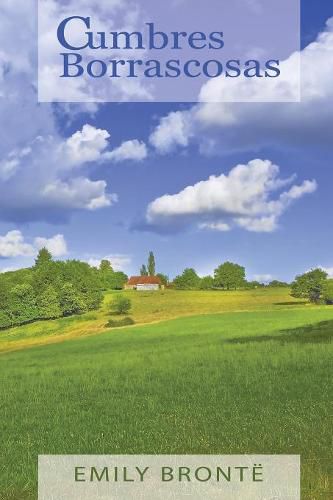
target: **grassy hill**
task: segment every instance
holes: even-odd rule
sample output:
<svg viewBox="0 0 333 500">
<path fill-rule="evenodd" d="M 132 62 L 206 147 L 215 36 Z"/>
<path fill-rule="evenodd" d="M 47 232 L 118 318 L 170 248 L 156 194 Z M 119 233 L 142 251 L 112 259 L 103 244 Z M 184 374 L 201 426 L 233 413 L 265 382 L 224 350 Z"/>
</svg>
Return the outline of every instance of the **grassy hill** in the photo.
<svg viewBox="0 0 333 500">
<path fill-rule="evenodd" d="M 155 453 L 188 454 L 298 453 L 302 455 L 302 499 L 329 498 L 329 461 L 331 453 L 330 398 L 332 381 L 330 376 L 332 353 L 333 307 L 309 307 L 290 300 L 288 292 L 259 290 L 254 292 L 167 292 L 163 294 L 133 294 L 133 316 L 137 322 L 157 321 L 178 314 L 183 317 L 155 323 L 99 333 L 105 324 L 106 308 L 96 315 L 31 325 L 3 333 L 3 345 L 7 346 L 12 342 L 19 351 L 5 353 L 0 357 L 2 450 L 1 454 L 0 499 L 35 499 L 36 483 L 36 463 L 38 453 L 71 454 Z M 39 342 L 48 342 L 48 334 L 56 340 L 55 344 L 21 349 L 33 343 L 34 328 Z M 184 317 L 195 312 L 200 315 Z"/>
<path fill-rule="evenodd" d="M 105 326 L 109 318 L 109 304 L 117 293 L 125 293 L 132 301 L 132 306 L 131 316 L 137 324 L 142 324 L 162 321 L 168 319 L 199 314 L 221 313 L 234 311 L 271 310 L 289 309 L 293 307 L 304 307 L 304 302 L 291 298 L 289 288 L 276 289 L 272 288 L 263 289 L 238 291 L 182 291 L 168 290 L 156 292 L 140 292 L 132 291 L 107 293 L 102 308 L 98 311 L 91 312 L 84 315 L 50 321 L 42 321 L 33 323 L 29 325 L 20 326 L 0 332 L 0 353 L 5 351 L 14 350 L 47 343 L 53 343 L 68 339 L 105 332 Z"/>
</svg>

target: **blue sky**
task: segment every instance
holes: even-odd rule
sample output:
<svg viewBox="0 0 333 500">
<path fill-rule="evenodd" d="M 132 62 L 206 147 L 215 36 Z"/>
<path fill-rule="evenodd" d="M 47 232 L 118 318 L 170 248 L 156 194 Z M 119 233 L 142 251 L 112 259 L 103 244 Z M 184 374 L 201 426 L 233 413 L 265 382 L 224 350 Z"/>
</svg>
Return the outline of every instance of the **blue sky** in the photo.
<svg viewBox="0 0 333 500">
<path fill-rule="evenodd" d="M 333 16 L 333 6 L 330 0 L 302 0 L 302 46 L 305 61 L 302 78 L 305 84 L 304 103 L 222 106 L 217 118 L 213 109 L 183 104 L 108 104 L 97 107 L 36 104 L 36 91 L 31 66 L 25 62 L 34 57 L 34 24 L 27 30 L 17 63 L 11 62 L 18 50 L 6 45 L 5 34 L 0 39 L 0 69 L 0 143 L 0 270 L 32 265 L 36 250 L 45 244 L 60 258 L 81 258 L 94 263 L 107 256 L 129 274 L 136 274 L 151 249 L 155 252 L 158 270 L 172 277 L 187 267 L 195 267 L 200 274 L 209 274 L 221 261 L 232 260 L 245 266 L 249 277 L 291 279 L 300 272 L 319 265 L 333 271 L 332 203 L 333 57 L 333 22 L 326 26 L 327 20 Z M 30 11 L 29 1 L 19 14 L 6 3 L 0 14 L 8 27 Z M 202 206 L 198 193 L 203 180 L 205 192 L 211 192 L 216 204 L 213 212 Z M 316 40 L 323 31 L 314 61 L 306 48 Z M 222 116 L 229 109 L 235 117 L 235 125 L 228 125 Z M 234 204 L 249 207 L 249 213 L 238 214 Z M 240 164 L 245 165 L 243 174 L 233 168 Z M 266 160 L 270 163 L 249 163 L 256 159 Z M 184 188 L 192 186 L 190 195 L 184 194 Z M 251 187 L 258 195 L 246 194 Z M 22 51 L 23 45 L 30 48 L 25 55 Z M 226 201 L 227 194 L 232 192 L 232 200 Z"/>
</svg>

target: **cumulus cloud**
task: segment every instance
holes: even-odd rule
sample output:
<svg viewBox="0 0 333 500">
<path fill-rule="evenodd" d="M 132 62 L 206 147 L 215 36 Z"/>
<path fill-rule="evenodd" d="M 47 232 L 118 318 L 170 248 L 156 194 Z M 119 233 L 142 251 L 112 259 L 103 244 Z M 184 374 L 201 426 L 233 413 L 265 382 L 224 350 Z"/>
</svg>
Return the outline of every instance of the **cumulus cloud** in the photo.
<svg viewBox="0 0 333 500">
<path fill-rule="evenodd" d="M 82 129 L 78 131 L 68 138 L 62 146 L 60 153 L 63 153 L 69 165 L 78 165 L 99 160 L 103 151 L 107 148 L 110 135 L 106 130 L 100 129 L 97 128 L 88 124 L 85 124 Z"/>
<path fill-rule="evenodd" d="M 150 136 L 150 142 L 154 148 L 163 154 L 171 152 L 178 146 L 184 147 L 188 146 L 191 135 L 191 127 L 190 123 L 191 117 L 190 113 L 178 111 L 179 112 L 171 112 L 168 116 L 162 117 L 158 125 Z"/>
<path fill-rule="evenodd" d="M 32 256 L 34 253 L 34 249 L 32 245 L 25 242 L 24 238 L 21 232 L 17 230 L 12 230 L 14 231 L 10 231 L 5 235 L 0 237 L 0 258 L 7 258 L 21 256 Z"/>
<path fill-rule="evenodd" d="M 152 229 L 160 227 L 184 226 L 190 224 L 196 224 L 201 229 L 207 229 L 219 231 L 226 231 L 236 227 L 255 232 L 271 232 L 277 229 L 280 218 L 292 203 L 306 194 L 312 193 L 318 188 L 315 180 L 307 180 L 299 184 L 293 184 L 295 177 L 284 179 L 280 177 L 280 167 L 267 160 L 255 159 L 244 165 L 236 165 L 229 173 L 211 177 L 192 186 L 188 186 L 177 194 L 171 195 L 167 194 L 156 199 L 147 207 L 146 222 Z"/>
<path fill-rule="evenodd" d="M 47 248 L 53 257 L 58 257 L 66 255 L 68 252 L 66 240 L 62 234 L 58 234 L 51 238 L 39 237 L 35 238 L 34 243 L 35 246 L 38 250 L 42 248 Z"/>
<path fill-rule="evenodd" d="M 86 124 L 67 139 L 61 138 L 57 135 L 39 136 L 29 143 L 24 145 L 21 149 L 16 148 L 0 161 L 0 207 L 3 219 L 12 220 L 53 220 L 58 213 L 58 218 L 65 218 L 72 212 L 78 210 L 95 210 L 110 206 L 118 201 L 117 195 L 109 192 L 106 180 L 91 180 L 87 174 L 90 164 L 99 163 L 117 163 L 123 161 L 140 161 L 147 157 L 147 149 L 145 144 L 136 140 L 126 141 L 116 148 L 112 150 L 109 143 L 110 135 L 108 131 Z M 86 175 L 79 173 L 84 168 Z"/>
<path fill-rule="evenodd" d="M 0 258 L 30 257 L 34 256 L 40 248 L 46 247 L 51 252 L 54 257 L 59 257 L 67 254 L 67 244 L 63 235 L 59 234 L 51 238 L 37 237 L 30 244 L 26 241 L 24 236 L 20 230 L 12 230 L 5 235 L 0 237 Z"/>
<path fill-rule="evenodd" d="M 301 85 L 301 103 L 272 103 L 234 102 L 216 103 L 220 92 L 234 92 L 235 101 L 239 101 L 242 93 L 245 100 L 249 97 L 246 93 L 255 94 L 262 91 L 262 86 L 256 88 L 256 79 L 245 85 L 240 79 L 238 85 L 228 88 L 218 79 L 212 79 L 202 88 L 202 98 L 211 102 L 198 104 L 187 110 L 178 113 L 176 131 L 170 126 L 174 118 L 172 113 L 162 118 L 151 136 L 151 142 L 158 152 L 163 153 L 172 151 L 176 148 L 188 146 L 191 139 L 199 144 L 200 149 L 204 154 L 218 153 L 222 154 L 248 150 L 259 150 L 263 147 L 272 146 L 286 148 L 315 146 L 328 147 L 332 142 L 331 134 L 333 114 L 333 18 L 328 20 L 324 31 L 318 35 L 317 39 L 306 47 L 299 53 L 292 54 L 283 64 L 287 74 L 291 74 L 300 56 L 302 74 Z M 286 82 L 280 78 L 271 80 L 270 84 L 281 85 L 281 96 L 286 90 Z M 231 100 L 234 95 L 228 95 Z M 182 132 L 177 134 L 177 128 Z"/>
<path fill-rule="evenodd" d="M 110 160 L 116 162 L 126 161 L 130 160 L 135 161 L 141 161 L 145 159 L 148 155 L 148 151 L 145 143 L 137 140 L 130 140 L 124 142 L 118 147 L 104 155 L 104 160 Z"/>
</svg>

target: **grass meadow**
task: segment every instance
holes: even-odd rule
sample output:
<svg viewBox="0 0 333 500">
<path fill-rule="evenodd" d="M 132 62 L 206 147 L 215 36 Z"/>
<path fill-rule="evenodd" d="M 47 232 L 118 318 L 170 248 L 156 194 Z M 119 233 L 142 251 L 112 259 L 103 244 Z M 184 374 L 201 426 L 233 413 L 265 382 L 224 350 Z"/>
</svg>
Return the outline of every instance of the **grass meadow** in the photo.
<svg viewBox="0 0 333 500">
<path fill-rule="evenodd" d="M 290 299 L 286 290 L 251 292 L 167 292 L 154 295 L 130 293 L 133 298 L 133 317 L 139 325 L 103 332 L 109 295 L 103 310 L 95 315 L 35 324 L 1 333 L 2 351 L 0 358 L 1 398 L 1 428 L 0 499 L 36 499 L 37 454 L 197 454 L 294 453 L 302 455 L 302 500 L 332 499 L 329 467 L 332 457 L 332 422 L 331 418 L 333 307 L 308 306 Z M 42 345 L 34 346 L 34 328 L 37 341 Z"/>
</svg>

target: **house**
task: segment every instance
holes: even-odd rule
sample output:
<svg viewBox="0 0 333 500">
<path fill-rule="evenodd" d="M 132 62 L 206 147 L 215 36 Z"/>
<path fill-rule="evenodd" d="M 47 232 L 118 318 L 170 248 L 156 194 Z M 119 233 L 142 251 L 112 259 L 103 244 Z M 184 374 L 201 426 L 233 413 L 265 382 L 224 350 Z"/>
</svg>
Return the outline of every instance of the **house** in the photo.
<svg viewBox="0 0 333 500">
<path fill-rule="evenodd" d="M 155 276 L 132 276 L 125 285 L 125 289 L 129 290 L 148 291 L 156 291 L 165 288 L 161 281 L 159 277 Z"/>
</svg>

